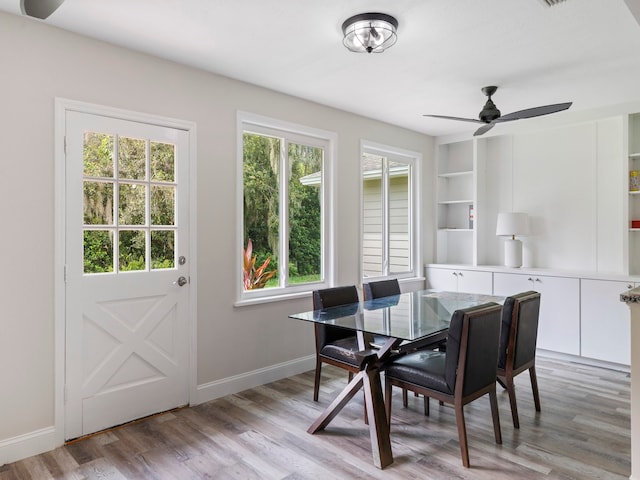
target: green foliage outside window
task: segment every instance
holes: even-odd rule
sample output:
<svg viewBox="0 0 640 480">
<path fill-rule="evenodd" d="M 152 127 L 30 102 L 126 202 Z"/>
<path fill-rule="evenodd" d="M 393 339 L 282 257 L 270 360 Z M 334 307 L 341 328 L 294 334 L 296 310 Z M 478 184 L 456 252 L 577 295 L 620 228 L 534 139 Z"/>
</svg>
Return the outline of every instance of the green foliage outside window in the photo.
<svg viewBox="0 0 640 480">
<path fill-rule="evenodd" d="M 152 269 L 175 268 L 175 261 L 175 223 L 176 187 L 168 182 L 175 182 L 175 145 L 87 131 L 84 136 L 84 179 L 83 218 L 84 224 L 99 228 L 94 230 L 84 229 L 84 273 L 113 272 L 116 262 L 120 271 L 146 270 L 147 242 L 150 242 L 151 257 L 148 263 Z M 119 258 L 114 263 L 115 242 L 118 242 Z M 118 213 L 114 212 L 116 191 L 118 191 Z M 116 141 L 118 146 L 117 170 L 115 163 L 115 147 Z M 147 219 L 146 197 L 149 197 L 149 218 Z M 147 165 L 150 173 L 152 184 L 147 177 Z"/>
<path fill-rule="evenodd" d="M 279 138 L 245 132 L 243 136 L 243 177 L 244 245 L 252 241 L 256 264 L 261 265 L 268 260 L 270 268 L 277 269 L 283 260 L 279 258 L 280 246 L 280 230 L 281 223 L 279 218 L 281 195 L 279 189 L 282 164 L 281 159 L 283 141 Z M 304 185 L 301 179 L 313 174 L 320 174 L 322 170 L 323 152 L 321 148 L 298 144 L 290 143 L 287 153 L 286 170 L 288 196 L 287 200 L 288 214 L 288 236 L 289 258 L 283 261 L 288 265 L 289 284 L 317 281 L 321 279 L 321 196 L 320 177 L 316 183 Z M 266 287 L 279 286 L 278 274 L 266 284 Z"/>
</svg>

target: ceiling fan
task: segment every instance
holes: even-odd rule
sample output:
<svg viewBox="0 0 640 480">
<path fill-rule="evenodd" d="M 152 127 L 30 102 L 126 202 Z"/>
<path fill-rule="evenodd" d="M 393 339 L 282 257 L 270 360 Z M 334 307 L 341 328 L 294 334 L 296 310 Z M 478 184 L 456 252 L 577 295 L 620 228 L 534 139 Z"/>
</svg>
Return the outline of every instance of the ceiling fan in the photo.
<svg viewBox="0 0 640 480">
<path fill-rule="evenodd" d="M 45 19 L 53 13 L 65 0 L 20 0 L 21 12 L 25 15 L 31 16 L 40 19 Z"/>
<path fill-rule="evenodd" d="M 497 108 L 491 98 L 493 94 L 497 91 L 498 86 L 488 86 L 480 89 L 488 98 L 482 110 L 479 114 L 479 119 L 466 118 L 438 115 L 423 115 L 429 117 L 462 121 L 485 124 L 474 132 L 474 136 L 478 136 L 483 134 L 490 130 L 497 123 L 511 121 L 545 115 L 562 111 L 568 109 L 572 104 L 572 102 L 561 103 L 536 107 L 518 111 L 504 115 Z"/>
</svg>

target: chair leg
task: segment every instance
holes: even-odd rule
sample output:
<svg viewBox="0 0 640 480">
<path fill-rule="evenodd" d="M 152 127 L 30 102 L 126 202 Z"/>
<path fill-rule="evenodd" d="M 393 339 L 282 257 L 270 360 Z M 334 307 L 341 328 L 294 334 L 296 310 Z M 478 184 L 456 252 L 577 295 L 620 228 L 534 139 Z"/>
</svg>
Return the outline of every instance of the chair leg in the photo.
<svg viewBox="0 0 640 480">
<path fill-rule="evenodd" d="M 429 398 L 426 394 L 424 397 L 424 414 L 425 416 L 429 416 Z"/>
<path fill-rule="evenodd" d="M 454 406 L 458 431 L 463 466 L 468 468 L 470 467 L 469 458 L 467 439 L 466 426 L 464 417 L 463 406 L 460 402 L 456 402 Z"/>
<path fill-rule="evenodd" d="M 501 385 L 502 387 L 502 388 L 506 389 L 507 387 L 506 385 L 501 378 L 498 377 L 497 379 L 497 383 Z"/>
<path fill-rule="evenodd" d="M 536 371 L 535 370 L 535 365 L 530 367 L 529 371 L 531 382 L 534 399 L 535 408 L 537 412 L 541 411 L 539 392 L 538 388 Z"/>
<path fill-rule="evenodd" d="M 407 391 L 404 387 L 402 390 L 402 399 L 403 407 L 407 408 L 408 406 L 408 398 Z"/>
<path fill-rule="evenodd" d="M 517 405 L 514 380 L 512 376 L 505 376 L 505 382 L 506 386 L 509 397 L 512 417 L 514 428 L 519 429 L 519 419 Z"/>
<path fill-rule="evenodd" d="M 492 417 L 494 428 L 494 434 L 495 440 L 497 444 L 502 444 L 501 429 L 499 419 L 499 414 L 497 398 L 496 390 L 494 389 L 489 392 L 490 402 L 491 407 Z"/>
<path fill-rule="evenodd" d="M 319 392 L 319 388 L 321 373 L 321 365 L 322 363 L 318 357 L 316 360 L 314 387 L 313 400 L 317 402 L 318 400 Z"/>
</svg>

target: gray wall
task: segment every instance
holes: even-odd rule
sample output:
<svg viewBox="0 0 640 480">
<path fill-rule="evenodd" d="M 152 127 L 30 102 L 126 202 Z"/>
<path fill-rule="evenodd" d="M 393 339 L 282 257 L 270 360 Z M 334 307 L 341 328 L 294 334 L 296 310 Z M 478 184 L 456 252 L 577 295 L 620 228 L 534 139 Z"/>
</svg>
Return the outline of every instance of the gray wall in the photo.
<svg viewBox="0 0 640 480">
<path fill-rule="evenodd" d="M 432 185 L 433 142 L 430 137 L 274 92 L 68 33 L 31 19 L 0 13 L 0 87 L 3 94 L 0 121 L 3 157 L 0 166 L 0 210 L 4 225 L 0 238 L 4 273 L 0 278 L 0 288 L 3 311 L 0 323 L 0 413 L 0 443 L 54 425 L 54 98 L 58 97 L 187 120 L 197 123 L 197 143 L 198 341 L 197 384 L 205 384 L 313 354 L 312 326 L 286 319 L 288 313 L 310 309 L 310 298 L 234 308 L 236 257 L 241 244 L 234 236 L 236 229 L 236 112 L 241 110 L 337 132 L 337 283 L 357 283 L 359 278 L 359 190 L 359 147 L 361 138 L 423 153 L 425 185 Z M 432 234 L 422 236 L 426 262 L 431 261 Z M 424 232 L 432 232 L 432 209 L 425 208 Z M 424 192 L 423 203 L 431 201 L 430 193 Z"/>
</svg>

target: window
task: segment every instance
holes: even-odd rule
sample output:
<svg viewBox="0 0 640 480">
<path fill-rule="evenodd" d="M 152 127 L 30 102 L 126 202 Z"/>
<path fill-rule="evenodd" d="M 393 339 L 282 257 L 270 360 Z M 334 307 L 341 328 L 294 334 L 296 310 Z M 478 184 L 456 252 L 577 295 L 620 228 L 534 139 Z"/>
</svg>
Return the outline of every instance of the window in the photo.
<svg viewBox="0 0 640 480">
<path fill-rule="evenodd" d="M 241 300 L 270 297 L 321 288 L 329 284 L 329 229 L 328 216 L 329 194 L 328 182 L 331 159 L 332 134 L 263 118 L 242 114 L 239 118 L 240 145 L 242 172 L 242 247 L 242 265 Z"/>
<path fill-rule="evenodd" d="M 416 172 L 421 157 L 418 153 L 404 151 L 370 143 L 363 143 L 361 161 L 362 187 L 362 264 L 363 280 L 368 281 L 374 278 L 389 277 L 415 277 L 419 271 L 420 260 L 417 250 L 417 236 L 419 231 L 418 216 L 416 211 L 418 190 L 416 182 L 419 176 Z"/>
<path fill-rule="evenodd" d="M 175 268 L 176 207 L 175 154 L 175 145 L 156 141 L 90 131 L 83 134 L 84 171 L 83 176 L 83 225 L 84 273 L 88 274 L 154 270 Z"/>
</svg>

